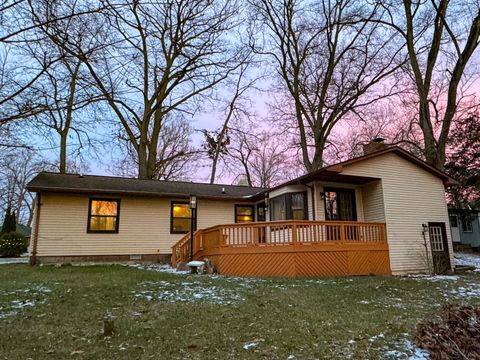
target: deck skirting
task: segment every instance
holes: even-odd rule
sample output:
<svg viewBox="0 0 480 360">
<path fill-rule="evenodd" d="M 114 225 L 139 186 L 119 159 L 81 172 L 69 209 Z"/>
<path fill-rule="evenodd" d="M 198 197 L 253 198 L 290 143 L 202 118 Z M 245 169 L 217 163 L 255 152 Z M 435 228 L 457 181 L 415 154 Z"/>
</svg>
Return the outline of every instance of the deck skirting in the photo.
<svg viewBox="0 0 480 360">
<path fill-rule="evenodd" d="M 388 244 L 353 244 L 345 243 L 339 244 L 284 245 L 280 246 L 232 247 L 215 248 L 201 252 L 198 257 L 207 258 L 220 274 L 236 276 L 269 277 L 298 277 L 302 278 L 311 277 L 345 276 L 352 275 L 391 275 Z"/>
</svg>

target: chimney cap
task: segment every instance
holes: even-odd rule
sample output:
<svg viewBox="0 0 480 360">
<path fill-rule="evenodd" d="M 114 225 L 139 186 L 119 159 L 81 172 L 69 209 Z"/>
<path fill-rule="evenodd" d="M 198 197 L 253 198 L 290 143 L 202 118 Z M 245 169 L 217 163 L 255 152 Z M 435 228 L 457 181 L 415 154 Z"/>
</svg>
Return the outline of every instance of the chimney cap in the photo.
<svg viewBox="0 0 480 360">
<path fill-rule="evenodd" d="M 377 137 L 373 139 L 372 142 L 378 143 L 382 143 L 386 140 L 385 139 L 381 137 Z"/>
</svg>

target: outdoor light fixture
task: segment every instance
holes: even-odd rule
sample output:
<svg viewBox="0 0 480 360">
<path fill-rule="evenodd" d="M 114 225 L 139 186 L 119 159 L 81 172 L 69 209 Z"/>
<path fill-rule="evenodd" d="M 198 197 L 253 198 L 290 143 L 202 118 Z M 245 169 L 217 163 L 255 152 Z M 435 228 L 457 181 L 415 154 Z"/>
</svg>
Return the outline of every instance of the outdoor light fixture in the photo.
<svg viewBox="0 0 480 360">
<path fill-rule="evenodd" d="M 429 233 L 428 232 L 428 225 L 426 224 L 422 224 L 423 232 L 425 234 Z"/>
<path fill-rule="evenodd" d="M 194 233 L 194 226 L 196 219 L 196 213 L 197 199 L 196 195 L 192 194 L 191 196 L 190 194 L 190 199 L 189 203 L 191 211 L 191 219 L 190 240 L 190 261 L 193 261 L 193 253 Z"/>
<path fill-rule="evenodd" d="M 197 201 L 196 195 L 190 195 L 190 208 L 192 209 L 196 209 Z"/>
<path fill-rule="evenodd" d="M 324 192 L 320 192 L 320 197 L 323 201 L 325 198 L 325 193 Z"/>
</svg>

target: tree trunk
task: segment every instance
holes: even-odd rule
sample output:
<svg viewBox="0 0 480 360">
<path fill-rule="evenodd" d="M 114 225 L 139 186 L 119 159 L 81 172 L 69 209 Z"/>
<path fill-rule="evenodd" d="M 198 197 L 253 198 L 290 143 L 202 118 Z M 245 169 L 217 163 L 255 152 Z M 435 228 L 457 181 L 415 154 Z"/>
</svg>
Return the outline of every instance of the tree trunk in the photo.
<svg viewBox="0 0 480 360">
<path fill-rule="evenodd" d="M 68 132 L 63 132 L 62 134 L 61 132 L 60 145 L 59 166 L 59 172 L 63 174 L 67 172 L 67 136 Z"/>
</svg>

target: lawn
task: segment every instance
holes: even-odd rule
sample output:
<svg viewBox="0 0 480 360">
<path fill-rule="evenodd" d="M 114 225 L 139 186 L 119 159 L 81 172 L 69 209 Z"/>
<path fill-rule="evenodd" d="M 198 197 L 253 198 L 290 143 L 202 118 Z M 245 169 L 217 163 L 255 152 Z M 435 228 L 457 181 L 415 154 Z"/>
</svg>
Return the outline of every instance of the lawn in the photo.
<svg viewBox="0 0 480 360">
<path fill-rule="evenodd" d="M 246 279 L 201 275 L 180 275 L 122 266 L 56 267 L 31 267 L 23 265 L 1 265 L 0 270 L 0 359 L 66 359 L 228 359 L 283 359 L 408 358 L 415 350 L 411 342 L 416 323 L 422 319 L 434 316 L 445 302 L 464 302 L 480 304 L 480 275 L 476 274 L 453 277 L 420 278 L 368 277 L 301 280 L 274 280 Z M 115 334 L 111 337 L 103 337 L 103 320 L 108 313 L 114 316 Z"/>
</svg>

